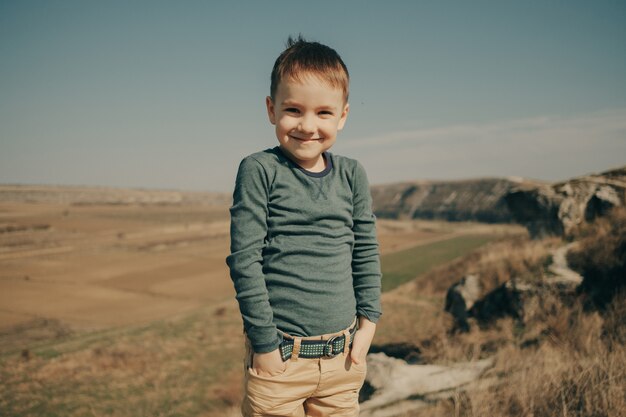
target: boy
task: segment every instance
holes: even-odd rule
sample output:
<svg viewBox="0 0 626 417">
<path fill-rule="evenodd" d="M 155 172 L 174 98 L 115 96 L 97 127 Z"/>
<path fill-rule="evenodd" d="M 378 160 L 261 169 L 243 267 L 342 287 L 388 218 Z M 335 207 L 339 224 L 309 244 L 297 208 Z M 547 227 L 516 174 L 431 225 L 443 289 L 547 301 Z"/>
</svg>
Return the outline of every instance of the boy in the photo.
<svg viewBox="0 0 626 417">
<path fill-rule="evenodd" d="M 301 36 L 295 40 L 289 37 L 286 50 L 277 58 L 272 72 L 270 94 L 265 100 L 269 119 L 274 126 L 279 146 L 246 156 L 239 165 L 231 209 L 231 253 L 226 259 L 243 319 L 246 350 L 244 362 L 244 398 L 241 409 L 244 416 L 355 416 L 359 414 L 358 394 L 366 375 L 366 358 L 381 312 L 380 299 L 381 277 L 378 245 L 367 177 L 362 165 L 356 160 L 327 152 L 345 123 L 349 111 L 348 98 L 349 76 L 346 66 L 334 50 L 316 42 L 307 42 Z"/>
</svg>

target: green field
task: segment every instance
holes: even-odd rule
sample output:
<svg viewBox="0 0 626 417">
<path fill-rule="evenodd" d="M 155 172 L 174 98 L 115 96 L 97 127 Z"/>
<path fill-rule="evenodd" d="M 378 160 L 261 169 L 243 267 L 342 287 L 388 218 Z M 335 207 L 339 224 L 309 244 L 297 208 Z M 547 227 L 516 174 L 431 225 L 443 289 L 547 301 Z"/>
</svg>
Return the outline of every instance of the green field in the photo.
<svg viewBox="0 0 626 417">
<path fill-rule="evenodd" d="M 494 239 L 497 236 L 487 235 L 464 235 L 424 245 L 421 245 L 387 255 L 381 257 L 381 266 L 383 275 L 382 286 L 383 292 L 391 290 L 402 284 L 407 282 L 430 270 L 432 267 L 446 263 L 469 252 L 478 247 Z"/>
</svg>

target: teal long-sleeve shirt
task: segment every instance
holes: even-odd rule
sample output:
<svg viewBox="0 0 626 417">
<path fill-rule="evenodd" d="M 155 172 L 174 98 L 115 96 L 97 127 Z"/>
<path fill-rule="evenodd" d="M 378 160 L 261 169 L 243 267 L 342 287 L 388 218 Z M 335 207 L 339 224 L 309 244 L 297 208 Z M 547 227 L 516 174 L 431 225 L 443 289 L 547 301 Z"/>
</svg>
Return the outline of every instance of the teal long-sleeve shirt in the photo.
<svg viewBox="0 0 626 417">
<path fill-rule="evenodd" d="M 230 255 L 226 257 L 245 329 L 255 352 L 270 352 L 279 346 L 284 332 L 294 336 L 311 336 L 337 332 L 349 326 L 357 314 L 375 323 L 382 313 L 380 301 L 381 281 L 380 257 L 368 180 L 363 166 L 354 159 L 324 151 L 326 169 L 317 173 L 307 171 L 292 161 L 278 146 L 245 156 L 238 168 L 231 209 Z"/>
</svg>

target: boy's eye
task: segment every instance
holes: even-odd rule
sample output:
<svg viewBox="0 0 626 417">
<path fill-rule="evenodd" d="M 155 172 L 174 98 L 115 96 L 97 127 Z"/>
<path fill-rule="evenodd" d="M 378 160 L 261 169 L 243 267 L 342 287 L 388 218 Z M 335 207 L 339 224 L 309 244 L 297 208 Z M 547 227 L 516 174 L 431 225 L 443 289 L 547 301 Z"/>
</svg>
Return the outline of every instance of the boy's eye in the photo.
<svg viewBox="0 0 626 417">
<path fill-rule="evenodd" d="M 332 111 L 324 110 L 325 111 L 320 111 L 320 114 L 323 115 L 331 115 L 333 114 Z"/>
<path fill-rule="evenodd" d="M 300 111 L 296 108 L 286 108 L 285 111 L 291 113 L 296 113 Z"/>
</svg>

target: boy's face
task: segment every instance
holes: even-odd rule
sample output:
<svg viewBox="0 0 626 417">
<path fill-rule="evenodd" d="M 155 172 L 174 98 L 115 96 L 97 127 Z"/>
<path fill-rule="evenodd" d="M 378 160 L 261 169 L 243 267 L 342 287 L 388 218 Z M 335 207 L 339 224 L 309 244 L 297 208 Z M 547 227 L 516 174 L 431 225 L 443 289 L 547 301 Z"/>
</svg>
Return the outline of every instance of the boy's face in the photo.
<svg viewBox="0 0 626 417">
<path fill-rule="evenodd" d="M 308 76 L 301 82 L 286 80 L 280 82 L 277 88 L 274 102 L 269 96 L 265 99 L 270 122 L 276 126 L 276 133 L 281 149 L 287 153 L 295 162 L 305 169 L 318 168 L 323 169 L 324 165 L 321 154 L 330 148 L 335 142 L 338 131 L 342 129 L 345 123 L 349 109 L 349 104 L 345 103 L 342 90 L 334 88 L 313 76 Z"/>
</svg>

